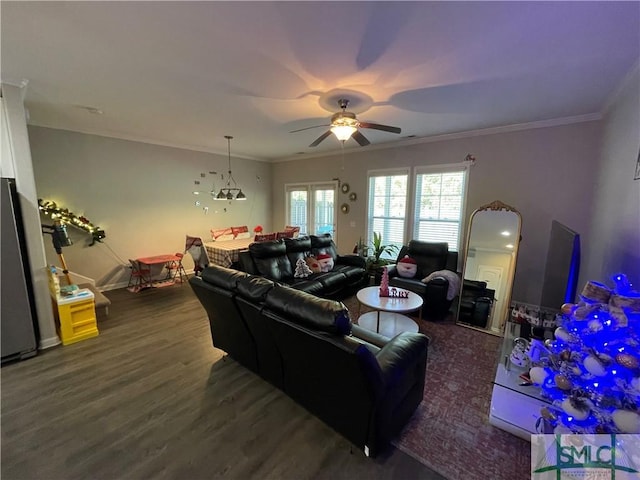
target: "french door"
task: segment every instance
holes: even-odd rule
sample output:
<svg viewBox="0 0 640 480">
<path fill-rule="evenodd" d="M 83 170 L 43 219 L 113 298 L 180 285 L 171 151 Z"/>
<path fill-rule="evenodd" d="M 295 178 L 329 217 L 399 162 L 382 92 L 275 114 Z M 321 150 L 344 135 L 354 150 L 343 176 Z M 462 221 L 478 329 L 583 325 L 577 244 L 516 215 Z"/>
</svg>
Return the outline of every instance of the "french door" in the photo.
<svg viewBox="0 0 640 480">
<path fill-rule="evenodd" d="M 286 224 L 300 227 L 300 233 L 318 235 L 330 233 L 335 240 L 336 234 L 337 213 L 335 206 L 335 201 L 337 194 L 337 186 L 336 182 L 324 183 L 292 184 L 286 185 Z"/>
</svg>

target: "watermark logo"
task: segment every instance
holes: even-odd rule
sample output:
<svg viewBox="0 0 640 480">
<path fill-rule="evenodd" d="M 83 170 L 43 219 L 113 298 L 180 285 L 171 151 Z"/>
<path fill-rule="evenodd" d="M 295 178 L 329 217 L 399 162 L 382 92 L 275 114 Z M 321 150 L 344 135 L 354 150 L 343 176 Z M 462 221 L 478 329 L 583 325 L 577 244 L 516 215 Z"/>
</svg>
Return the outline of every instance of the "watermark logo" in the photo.
<svg viewBox="0 0 640 480">
<path fill-rule="evenodd" d="M 571 434 L 567 435 L 531 435 L 531 462 L 532 480 L 640 480 L 640 435 L 597 434 L 587 435 Z"/>
</svg>

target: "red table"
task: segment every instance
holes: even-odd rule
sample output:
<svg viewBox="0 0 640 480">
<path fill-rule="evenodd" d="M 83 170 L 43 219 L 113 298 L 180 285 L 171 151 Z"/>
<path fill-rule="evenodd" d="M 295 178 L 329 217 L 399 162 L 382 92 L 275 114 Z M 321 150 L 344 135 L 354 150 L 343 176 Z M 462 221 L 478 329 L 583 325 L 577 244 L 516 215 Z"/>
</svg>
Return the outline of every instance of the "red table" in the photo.
<svg viewBox="0 0 640 480">
<path fill-rule="evenodd" d="M 180 262 L 181 258 L 173 254 L 166 254 L 160 255 L 140 258 L 136 259 L 140 264 L 149 267 L 150 275 L 149 282 L 151 287 L 160 287 L 174 284 L 174 280 L 171 276 L 171 269 L 167 268 L 167 272 L 164 278 L 153 280 L 154 274 L 160 274 L 163 270 L 174 262 Z M 161 268 L 154 273 L 153 266 L 156 266 L 161 264 Z"/>
</svg>

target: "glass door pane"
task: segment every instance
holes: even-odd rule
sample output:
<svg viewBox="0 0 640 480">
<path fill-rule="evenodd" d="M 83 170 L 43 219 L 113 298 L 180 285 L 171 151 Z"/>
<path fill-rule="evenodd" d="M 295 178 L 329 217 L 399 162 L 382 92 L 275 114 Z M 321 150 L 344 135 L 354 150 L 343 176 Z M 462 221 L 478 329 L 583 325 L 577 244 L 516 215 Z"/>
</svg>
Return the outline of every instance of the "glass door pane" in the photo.
<svg viewBox="0 0 640 480">
<path fill-rule="evenodd" d="M 305 234 L 309 232 L 308 223 L 308 191 L 306 190 L 293 190 L 288 192 L 288 200 L 289 204 L 287 225 L 300 227 L 300 233 Z"/>
<path fill-rule="evenodd" d="M 335 190 L 333 187 L 329 188 L 325 187 L 314 187 L 314 203 L 313 207 L 314 217 L 314 233 L 318 235 L 329 233 L 335 238 Z"/>
</svg>

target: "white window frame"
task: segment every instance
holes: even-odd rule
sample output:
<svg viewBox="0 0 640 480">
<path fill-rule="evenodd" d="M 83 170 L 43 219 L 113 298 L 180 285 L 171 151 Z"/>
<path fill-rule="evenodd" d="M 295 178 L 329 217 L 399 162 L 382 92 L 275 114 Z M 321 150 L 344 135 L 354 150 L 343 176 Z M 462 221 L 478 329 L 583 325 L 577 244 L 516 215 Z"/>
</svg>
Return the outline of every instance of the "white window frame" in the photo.
<svg viewBox="0 0 640 480">
<path fill-rule="evenodd" d="M 334 194 L 334 201 L 332 233 L 332 237 L 337 244 L 338 233 L 337 229 L 338 191 L 338 185 L 337 181 L 328 181 L 323 182 L 310 182 L 285 184 L 285 213 L 286 225 L 292 225 L 290 215 L 290 192 L 295 191 L 307 191 L 307 231 L 303 232 L 301 227 L 301 233 L 306 233 L 310 235 L 316 233 L 311 230 L 315 224 L 315 192 L 318 190 L 333 190 Z"/>
<path fill-rule="evenodd" d="M 404 168 L 384 169 L 371 170 L 367 172 L 366 224 L 365 236 L 366 235 L 365 241 L 366 245 L 370 246 L 373 239 L 373 232 L 371 229 L 371 219 L 370 215 L 371 209 L 371 197 L 372 193 L 370 189 L 371 182 L 371 178 L 376 177 L 384 177 L 405 175 L 407 178 L 407 189 L 405 193 L 405 202 L 404 223 L 402 244 L 400 246 L 405 243 L 406 233 L 408 227 L 409 215 L 411 206 L 410 201 L 412 197 L 410 190 L 412 185 L 411 176 L 411 169 L 408 167 Z M 384 238 L 383 239 L 383 244 L 388 244 Z"/>
<path fill-rule="evenodd" d="M 410 238 L 418 239 L 419 219 L 417 215 L 417 205 L 418 195 L 417 188 L 418 176 L 422 174 L 441 174 L 451 172 L 464 172 L 462 197 L 460 209 L 460 217 L 458 221 L 458 228 L 457 245 L 449 247 L 449 251 L 455 251 L 460 252 L 464 242 L 464 233 L 469 176 L 469 162 L 461 162 L 463 163 L 423 166 L 415 167 L 412 176 L 412 183 L 411 212 Z"/>
</svg>

